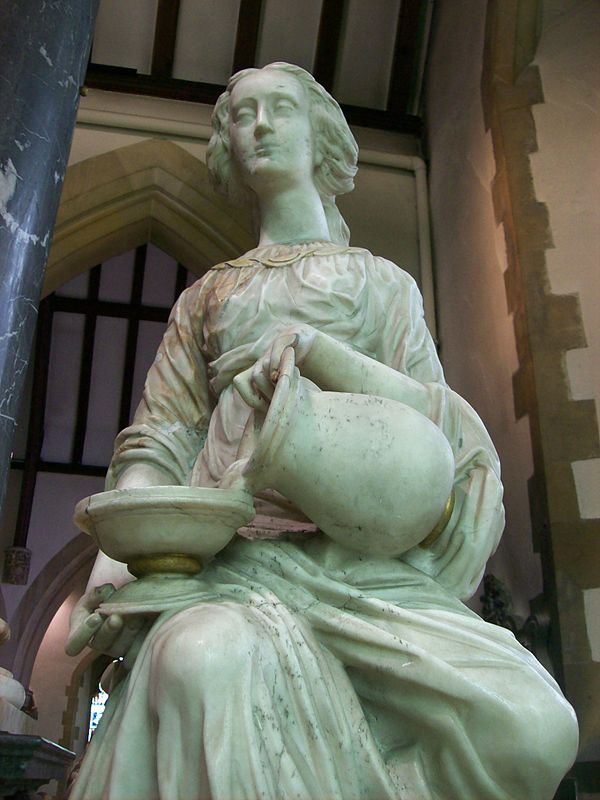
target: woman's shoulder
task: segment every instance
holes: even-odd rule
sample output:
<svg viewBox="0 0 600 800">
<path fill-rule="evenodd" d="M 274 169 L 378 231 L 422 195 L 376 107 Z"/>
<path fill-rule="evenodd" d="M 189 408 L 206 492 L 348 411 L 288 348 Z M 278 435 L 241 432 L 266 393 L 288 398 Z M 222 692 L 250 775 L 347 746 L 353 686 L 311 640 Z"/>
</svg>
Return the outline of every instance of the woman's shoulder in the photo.
<svg viewBox="0 0 600 800">
<path fill-rule="evenodd" d="M 351 247 L 353 260 L 361 262 L 371 281 L 399 292 L 410 294 L 418 288 L 415 278 L 411 274 L 391 260 L 385 257 L 373 254 L 365 248 Z"/>
<path fill-rule="evenodd" d="M 402 285 L 409 286 L 416 285 L 415 278 L 405 269 L 388 258 L 381 256 L 373 256 L 374 267 L 381 276 Z"/>
<path fill-rule="evenodd" d="M 172 309 L 170 317 L 182 320 L 187 317 L 195 317 L 202 313 L 206 297 L 210 294 L 213 281 L 212 270 L 208 270 L 205 274 L 201 276 L 194 282 L 182 291 L 179 296 Z"/>
</svg>

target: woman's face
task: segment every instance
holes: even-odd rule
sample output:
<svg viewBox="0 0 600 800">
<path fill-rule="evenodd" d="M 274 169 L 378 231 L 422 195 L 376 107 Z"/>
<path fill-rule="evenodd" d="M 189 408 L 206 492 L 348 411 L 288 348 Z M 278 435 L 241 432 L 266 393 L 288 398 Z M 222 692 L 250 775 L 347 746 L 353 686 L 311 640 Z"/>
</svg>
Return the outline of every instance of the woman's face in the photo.
<svg viewBox="0 0 600 800">
<path fill-rule="evenodd" d="M 245 77 L 234 86 L 230 98 L 230 126 L 229 130 L 231 153 L 243 182 L 259 195 L 264 191 L 276 191 L 313 183 L 314 165 L 314 144 L 309 112 L 309 102 L 303 87 L 295 77 L 284 72 L 266 69 Z"/>
</svg>

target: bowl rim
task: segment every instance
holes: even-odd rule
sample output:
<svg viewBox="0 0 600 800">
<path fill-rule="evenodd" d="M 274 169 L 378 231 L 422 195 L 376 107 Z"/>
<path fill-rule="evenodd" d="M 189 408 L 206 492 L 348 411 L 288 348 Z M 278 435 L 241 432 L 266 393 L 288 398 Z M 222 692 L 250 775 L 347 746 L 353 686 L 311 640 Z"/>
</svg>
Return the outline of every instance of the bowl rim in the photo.
<svg viewBox="0 0 600 800">
<path fill-rule="evenodd" d="M 78 528 L 91 536 L 93 523 L 101 522 L 107 515 L 119 517 L 134 513 L 140 514 L 158 512 L 164 515 L 175 514 L 185 511 L 208 509 L 208 503 L 210 499 L 210 508 L 217 509 L 242 518 L 240 525 L 248 523 L 255 515 L 252 495 L 241 489 L 223 489 L 216 487 L 208 487 L 172 486 L 162 486 L 115 489 L 93 494 L 82 499 L 75 506 L 73 521 Z M 157 504 L 157 500 L 163 499 L 168 502 Z"/>
<path fill-rule="evenodd" d="M 95 494 L 82 499 L 75 508 L 74 523 L 85 533 L 89 535 L 107 555 L 118 561 L 129 562 L 133 556 L 180 553 L 205 559 L 222 549 L 241 527 L 251 521 L 255 514 L 252 495 L 240 489 L 221 489 L 214 487 L 161 486 L 111 490 Z M 118 532 L 118 524 L 133 516 L 140 518 L 155 515 L 164 527 L 166 517 L 185 514 L 201 528 L 202 520 L 210 520 L 211 513 L 218 518 L 218 533 L 207 540 L 190 530 L 173 542 L 157 541 L 150 533 L 143 543 L 137 538 L 134 544 L 128 537 L 122 537 Z M 105 527 L 109 518 L 115 522 L 115 528 Z M 156 504 L 161 499 L 167 502 Z"/>
</svg>

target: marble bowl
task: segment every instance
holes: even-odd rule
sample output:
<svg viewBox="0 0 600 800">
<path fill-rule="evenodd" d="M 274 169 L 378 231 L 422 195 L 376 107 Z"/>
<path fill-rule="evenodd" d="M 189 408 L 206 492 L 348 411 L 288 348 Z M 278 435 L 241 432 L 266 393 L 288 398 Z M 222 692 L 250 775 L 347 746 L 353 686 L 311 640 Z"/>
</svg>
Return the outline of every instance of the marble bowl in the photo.
<svg viewBox="0 0 600 800">
<path fill-rule="evenodd" d="M 247 524 L 254 516 L 252 496 L 241 490 L 179 486 L 156 486 L 113 490 L 92 495 L 80 501 L 75 508 L 74 522 L 83 531 L 92 536 L 102 551 L 115 560 L 131 564 L 156 559 L 160 556 L 195 560 L 201 564 L 226 546 L 239 528 Z M 165 565 L 166 558 L 158 561 Z"/>
</svg>

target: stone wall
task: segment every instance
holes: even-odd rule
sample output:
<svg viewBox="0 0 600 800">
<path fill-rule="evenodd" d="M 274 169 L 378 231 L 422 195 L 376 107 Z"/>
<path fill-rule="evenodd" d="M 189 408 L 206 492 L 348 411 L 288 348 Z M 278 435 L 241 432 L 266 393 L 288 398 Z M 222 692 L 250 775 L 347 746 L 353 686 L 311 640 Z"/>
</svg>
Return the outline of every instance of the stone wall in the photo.
<svg viewBox="0 0 600 800">
<path fill-rule="evenodd" d="M 487 569 L 505 582 L 513 597 L 516 612 L 526 617 L 529 612 L 528 602 L 542 589 L 539 557 L 533 552 L 527 482 L 533 470 L 528 419 L 515 416 L 512 380 L 518 361 L 512 314 L 507 305 L 505 282 L 507 256 L 503 230 L 496 219 L 493 196 L 493 182 L 496 169 L 491 134 L 486 129 L 481 91 L 487 5 L 479 0 L 442 0 L 436 4 L 426 87 L 426 124 L 430 165 L 430 195 L 441 356 L 449 384 L 470 402 L 483 419 L 500 454 L 505 490 L 506 530 L 497 554 L 490 562 Z"/>
<path fill-rule="evenodd" d="M 567 690 L 572 693 L 582 724 L 582 757 L 598 760 L 600 756 L 600 566 L 600 453 L 598 431 L 598 412 L 600 400 L 600 224 L 600 6 L 593 0 L 545 0 L 541 35 L 534 62 L 539 70 L 544 102 L 532 107 L 538 150 L 530 156 L 535 195 L 547 206 L 551 244 L 545 254 L 545 277 L 548 295 L 574 304 L 577 313 L 556 320 L 555 331 L 566 325 L 577 328 L 579 335 L 570 342 L 558 341 L 550 390 L 555 409 L 549 409 L 547 430 L 548 450 L 554 453 L 548 474 L 548 493 L 554 501 L 556 567 Z M 550 415 L 560 413 L 565 425 L 552 424 Z"/>
</svg>

